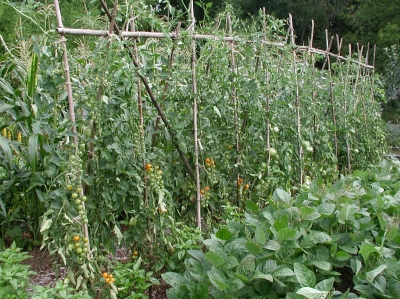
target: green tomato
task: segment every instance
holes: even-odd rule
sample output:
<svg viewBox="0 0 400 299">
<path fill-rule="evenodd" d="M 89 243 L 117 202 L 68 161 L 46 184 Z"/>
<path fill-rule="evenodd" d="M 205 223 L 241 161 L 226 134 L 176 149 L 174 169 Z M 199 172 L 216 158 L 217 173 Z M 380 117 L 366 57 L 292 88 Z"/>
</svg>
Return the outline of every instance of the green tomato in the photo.
<svg viewBox="0 0 400 299">
<path fill-rule="evenodd" d="M 276 149 L 272 148 L 269 149 L 270 157 L 272 157 L 273 158 L 277 156 L 277 152 Z"/>
<path fill-rule="evenodd" d="M 85 137 L 90 138 L 91 136 L 91 129 L 89 127 L 85 126 L 82 128 L 82 131 Z"/>
<path fill-rule="evenodd" d="M 75 191 L 73 194 L 72 192 L 71 198 L 73 199 L 77 199 L 78 197 L 78 195 Z"/>
<path fill-rule="evenodd" d="M 75 198 L 75 203 L 76 205 L 80 205 L 81 203 L 81 201 L 78 197 L 76 200 Z"/>
</svg>

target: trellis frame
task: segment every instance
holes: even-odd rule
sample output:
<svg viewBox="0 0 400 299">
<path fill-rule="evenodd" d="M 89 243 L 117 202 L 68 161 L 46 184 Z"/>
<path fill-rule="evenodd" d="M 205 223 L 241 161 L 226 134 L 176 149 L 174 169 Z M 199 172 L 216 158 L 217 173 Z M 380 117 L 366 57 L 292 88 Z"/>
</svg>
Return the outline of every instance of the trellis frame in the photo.
<svg viewBox="0 0 400 299">
<path fill-rule="evenodd" d="M 198 150 L 199 142 L 197 134 L 197 105 L 196 98 L 197 94 L 196 77 L 196 57 L 195 52 L 196 40 L 223 40 L 230 44 L 232 48 L 235 42 L 259 43 L 268 46 L 273 46 L 279 48 L 284 48 L 288 44 L 267 41 L 265 37 L 257 41 L 244 40 L 241 38 L 232 36 L 232 31 L 229 29 L 229 36 L 219 36 L 207 34 L 195 34 L 195 27 L 196 19 L 194 19 L 193 6 L 193 0 L 190 1 L 189 10 L 189 21 L 191 24 L 188 30 L 182 32 L 179 27 L 175 32 L 166 33 L 158 32 L 124 31 L 119 29 L 104 0 L 99 0 L 110 21 L 110 26 L 109 30 L 78 29 L 64 27 L 62 23 L 61 11 L 59 7 L 58 0 L 54 0 L 56 13 L 58 24 L 56 31 L 60 36 L 64 52 L 63 56 L 66 79 L 66 86 L 68 93 L 69 110 L 71 122 L 75 124 L 74 102 L 72 96 L 72 89 L 68 64 L 67 52 L 65 35 L 95 36 L 100 37 L 108 37 L 112 35 L 116 35 L 120 41 L 126 38 L 155 38 L 159 39 L 164 38 L 178 39 L 187 38 L 191 39 L 192 56 L 193 88 L 194 97 L 193 104 L 194 140 L 195 170 L 194 172 L 184 154 L 180 149 L 174 133 L 159 103 L 152 92 L 151 88 L 146 78 L 138 73 L 136 74 L 145 87 L 152 102 L 171 137 L 172 141 L 180 156 L 187 171 L 194 179 L 196 183 L 197 211 L 196 215 L 197 226 L 201 229 L 200 199 L 201 201 L 200 188 L 199 155 Z M 374 70 L 374 65 L 370 65 L 362 62 L 362 50 L 358 49 L 358 60 L 346 57 L 340 55 L 341 40 L 337 55 L 331 52 L 331 48 L 333 36 L 328 45 L 328 34 L 326 30 L 327 40 L 327 46 L 326 50 L 315 49 L 312 44 L 313 32 L 309 46 L 300 46 L 295 44 L 293 23 L 290 22 L 289 33 L 291 37 L 289 44 L 293 52 L 293 62 L 295 71 L 296 52 L 307 52 L 311 54 L 317 54 L 325 56 L 324 68 L 327 62 L 330 72 L 330 56 L 340 61 L 346 61 L 357 65 L 366 72 Z M 123 44 L 137 69 L 140 65 L 137 56 L 127 44 Z M 300 143 L 300 120 L 299 111 L 300 107 L 298 107 L 297 115 L 298 121 L 299 149 L 299 159 L 301 164 L 302 149 Z M 299 182 L 303 182 L 302 166 L 300 164 L 300 175 Z M 348 164 L 351 165 L 350 149 L 348 146 Z M 296 102 L 296 106 L 301 104 L 298 101 L 299 97 L 297 85 Z M 337 156 L 337 137 L 335 132 L 335 151 Z M 236 149 L 240 149 L 239 139 L 237 140 Z M 234 55 L 232 51 L 232 67 L 234 67 Z M 87 226 L 84 231 L 86 237 L 88 237 Z M 331 84 L 331 92 L 333 98 L 333 87 Z M 268 82 L 268 70 L 265 77 Z M 116 8 L 117 0 L 115 0 L 114 9 Z M 76 132 L 76 127 L 73 125 L 73 131 Z M 231 97 L 235 97 L 233 89 Z M 333 111 L 333 117 L 335 120 L 335 111 Z M 77 137 L 73 141 L 77 143 Z M 269 147 L 269 140 L 266 146 Z"/>
</svg>

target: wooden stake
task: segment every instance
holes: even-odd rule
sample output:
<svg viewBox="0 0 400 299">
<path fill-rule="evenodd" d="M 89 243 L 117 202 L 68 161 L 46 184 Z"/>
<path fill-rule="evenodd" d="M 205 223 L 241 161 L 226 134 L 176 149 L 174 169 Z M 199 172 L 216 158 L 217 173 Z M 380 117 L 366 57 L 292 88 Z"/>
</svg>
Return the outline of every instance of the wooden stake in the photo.
<svg viewBox="0 0 400 299">
<path fill-rule="evenodd" d="M 232 86 L 231 93 L 231 97 L 233 105 L 234 115 L 234 127 L 236 146 L 236 150 L 235 165 L 238 165 L 240 161 L 240 152 L 241 150 L 239 136 L 239 118 L 238 111 L 237 92 L 235 84 L 236 79 L 235 76 L 236 71 L 235 52 L 235 47 L 233 41 L 228 44 L 230 45 L 231 63 L 232 80 L 231 82 Z M 227 24 L 229 35 L 232 35 L 232 27 L 230 13 L 227 16 Z M 240 187 L 241 186 L 237 185 L 237 190 L 236 195 L 237 205 L 240 201 Z M 240 174 L 238 169 L 236 177 L 238 183 L 240 178 Z"/>
<path fill-rule="evenodd" d="M 192 72 L 193 98 L 193 123 L 194 131 L 193 129 L 194 145 L 195 167 L 196 193 L 197 204 L 196 209 L 197 227 L 201 230 L 202 225 L 201 210 L 201 184 L 200 180 L 199 159 L 198 146 L 199 142 L 198 135 L 197 116 L 198 112 L 197 107 L 197 89 L 196 66 L 197 59 L 196 54 L 196 40 L 193 38 L 191 42 L 191 64 Z M 190 28 L 191 33 L 193 33 L 195 28 L 194 5 L 193 0 L 190 0 L 190 15 L 189 22 L 191 23 Z"/>
<path fill-rule="evenodd" d="M 143 103 L 141 92 L 141 83 L 138 71 L 136 74 L 137 78 L 137 98 L 139 118 L 140 138 L 141 138 L 140 143 L 140 147 L 144 147 L 144 136 L 145 136 L 144 129 Z M 143 196 L 145 207 L 146 208 L 150 207 L 149 206 L 147 194 L 147 182 L 145 170 L 146 168 L 146 164 L 145 157 L 142 157 L 142 162 L 143 178 L 142 178 L 144 186 L 143 192 Z M 134 49 L 134 54 L 137 61 L 139 64 L 139 58 L 136 38 L 133 43 Z M 133 12 L 131 12 L 131 19 L 130 26 L 132 31 L 136 30 Z M 145 150 L 144 148 L 140 150 Z M 149 225 L 148 228 L 149 230 Z"/>
<path fill-rule="evenodd" d="M 301 186 L 303 183 L 303 156 L 301 130 L 300 102 L 299 85 L 297 70 L 296 61 L 297 54 L 296 56 L 296 51 L 294 48 L 293 52 L 293 70 L 296 82 L 296 86 L 295 105 L 296 109 L 297 129 L 298 148 L 299 164 L 299 182 Z M 294 47 L 295 45 L 294 31 L 293 24 L 292 16 L 293 15 L 289 14 L 290 27 L 290 35 L 292 46 Z"/>
<path fill-rule="evenodd" d="M 269 169 L 271 160 L 270 151 L 270 132 L 271 128 L 270 119 L 270 100 L 268 95 L 269 89 L 269 71 L 267 65 L 265 69 L 266 90 L 265 91 L 265 102 L 266 108 L 265 106 L 266 114 L 266 119 L 265 123 L 266 127 L 266 151 L 268 152 L 267 161 L 267 176 L 269 176 Z M 263 9 L 263 41 L 267 40 L 266 39 L 266 12 L 264 7 Z M 266 50 L 264 46 L 263 48 L 263 52 L 267 51 Z M 261 44 L 264 45 L 266 44 Z"/>
<path fill-rule="evenodd" d="M 122 38 L 178 38 L 175 32 L 166 34 L 161 32 L 133 32 L 119 31 L 118 35 Z M 78 29 L 59 27 L 55 30 L 60 34 L 79 35 L 96 36 L 108 36 L 108 31 L 106 30 Z M 255 41 L 250 40 L 244 40 L 240 38 L 236 38 L 227 36 L 221 37 L 213 35 L 201 34 L 193 34 L 191 37 L 195 39 L 223 40 L 229 42 L 238 41 L 250 43 L 255 43 Z M 297 51 L 313 52 L 317 54 L 324 55 L 330 55 L 331 57 L 335 57 L 342 60 L 346 60 L 350 59 L 354 63 L 359 63 L 351 58 L 336 55 L 331 52 L 329 54 L 324 50 L 312 48 L 308 46 L 304 46 L 294 45 Z M 273 42 L 266 41 L 265 44 L 271 46 L 283 49 L 287 43 Z M 362 66 L 369 69 L 373 69 L 373 66 L 363 64 Z M 104 2 L 104 0 L 99 1 Z"/>
<path fill-rule="evenodd" d="M 74 104 L 72 93 L 72 88 L 70 76 L 68 57 L 67 51 L 66 40 L 64 35 L 60 35 L 60 39 L 63 50 L 64 71 L 65 71 L 66 86 L 68 98 L 70 120 L 72 124 L 72 132 L 75 133 L 73 140 L 77 151 L 78 147 L 78 138 L 77 134 Z M 63 26 L 59 4 L 58 0 L 54 0 L 55 9 L 58 26 L 60 28 L 64 27 Z M 90 241 L 88 227 L 87 223 L 83 223 L 82 228 L 83 226 L 83 230 L 84 236 L 89 240 L 86 244 L 87 248 L 88 256 L 92 255 L 90 248 Z M 83 197 L 83 188 L 80 182 L 79 190 L 80 196 Z M 82 201 L 83 209 L 86 210 L 84 203 Z"/>
<path fill-rule="evenodd" d="M 338 146 L 337 127 L 337 123 L 335 109 L 334 100 L 333 83 L 331 80 L 330 85 L 330 97 L 332 108 L 332 114 L 334 130 L 334 144 L 335 154 L 336 160 L 338 157 Z"/>
</svg>

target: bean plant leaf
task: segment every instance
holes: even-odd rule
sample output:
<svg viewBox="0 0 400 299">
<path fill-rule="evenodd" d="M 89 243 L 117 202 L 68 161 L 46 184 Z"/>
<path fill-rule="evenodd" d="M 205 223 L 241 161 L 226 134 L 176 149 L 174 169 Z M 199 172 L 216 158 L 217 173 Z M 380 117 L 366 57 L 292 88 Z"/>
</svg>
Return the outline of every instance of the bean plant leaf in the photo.
<svg viewBox="0 0 400 299">
<path fill-rule="evenodd" d="M 244 287 L 245 287 L 245 284 L 239 278 L 235 277 L 229 279 L 229 287 L 228 292 L 233 293 L 238 291 Z"/>
<path fill-rule="evenodd" d="M 296 263 L 294 265 L 294 270 L 297 280 L 302 287 L 314 287 L 316 282 L 316 277 L 313 271 L 312 271 L 302 264 Z"/>
<path fill-rule="evenodd" d="M 266 230 L 265 229 L 263 225 L 260 224 L 256 226 L 255 233 L 255 240 L 258 244 L 263 245 L 267 242 L 268 235 Z"/>
<path fill-rule="evenodd" d="M 229 286 L 229 282 L 225 276 L 222 272 L 214 268 L 207 272 L 207 275 L 211 282 L 217 289 L 221 291 L 226 290 Z"/>
<path fill-rule="evenodd" d="M 384 264 L 379 266 L 373 270 L 368 272 L 366 272 L 366 277 L 368 281 L 372 283 L 377 276 L 387 268 L 387 265 Z"/>
<path fill-rule="evenodd" d="M 328 261 L 319 261 L 309 260 L 304 263 L 307 266 L 314 266 L 322 270 L 326 271 L 330 271 L 332 267 L 332 264 Z"/>
<path fill-rule="evenodd" d="M 239 263 L 235 256 L 228 256 L 224 265 L 224 269 L 231 269 L 237 266 L 238 264 L 239 266 Z"/>
<path fill-rule="evenodd" d="M 320 213 L 322 215 L 327 216 L 331 215 L 334 211 L 337 205 L 328 203 L 324 203 L 320 205 L 317 208 L 318 213 Z"/>
<path fill-rule="evenodd" d="M 206 284 L 202 282 L 198 282 L 196 288 L 196 294 L 198 297 L 196 298 L 203 299 L 208 299 L 209 297 L 208 292 L 208 288 Z"/>
<path fill-rule="evenodd" d="M 330 292 L 332 290 L 335 280 L 335 278 L 331 277 L 331 278 L 323 280 L 316 284 L 314 288 L 321 291 L 325 291 Z"/>
<path fill-rule="evenodd" d="M 185 284 L 186 282 L 186 280 L 181 274 L 173 272 L 166 272 L 161 275 L 162 278 L 165 282 L 173 287 L 174 287 Z"/>
<path fill-rule="evenodd" d="M 236 273 L 247 277 L 251 275 L 255 270 L 255 257 L 251 254 L 249 255 L 247 255 L 239 264 L 236 270 Z"/>
<path fill-rule="evenodd" d="M 291 198 L 290 193 L 280 188 L 278 188 L 274 191 L 273 196 L 273 200 L 277 201 L 278 202 L 289 203 Z"/>
<path fill-rule="evenodd" d="M 254 255 L 261 254 L 263 251 L 262 247 L 253 242 L 249 241 L 245 244 L 246 248 L 250 253 Z"/>
<path fill-rule="evenodd" d="M 311 248 L 315 246 L 315 244 L 324 243 L 328 243 L 332 241 L 332 238 L 327 234 L 323 232 L 317 231 L 310 231 L 304 238 L 301 243 L 300 246 L 304 248 Z"/>
<path fill-rule="evenodd" d="M 224 241 L 231 239 L 233 235 L 227 228 L 221 228 L 221 229 L 217 231 L 216 236 L 218 238 L 222 240 L 226 240 Z"/>
<path fill-rule="evenodd" d="M 318 219 L 321 215 L 321 214 L 317 212 L 315 208 L 307 207 L 301 207 L 300 210 L 301 215 L 302 219 L 306 220 L 310 220 L 310 221 Z"/>
<path fill-rule="evenodd" d="M 266 280 L 272 282 L 273 282 L 273 276 L 270 274 L 265 274 L 257 270 L 253 273 L 253 277 L 252 275 L 251 280 L 260 279 Z"/>
<path fill-rule="evenodd" d="M 361 254 L 365 262 L 367 261 L 370 254 L 378 251 L 377 250 L 373 245 L 365 243 L 365 244 L 362 245 L 359 251 L 359 254 Z"/>
<path fill-rule="evenodd" d="M 296 292 L 297 294 L 302 295 L 309 299 L 323 299 L 327 297 L 329 293 L 330 292 L 325 291 L 321 291 L 313 288 L 307 287 L 303 287 Z"/>
<path fill-rule="evenodd" d="M 378 275 L 372 283 L 372 284 L 380 293 L 385 294 L 387 285 L 387 282 L 385 276 L 381 275 Z"/>
<path fill-rule="evenodd" d="M 277 232 L 277 236 L 280 241 L 282 242 L 286 240 L 294 238 L 296 235 L 296 231 L 295 229 L 287 228 L 283 228 Z"/>
<path fill-rule="evenodd" d="M 259 211 L 259 207 L 258 206 L 254 201 L 248 200 L 245 203 L 245 205 L 246 209 L 256 213 L 257 212 Z"/>
<path fill-rule="evenodd" d="M 188 250 L 187 253 L 195 259 L 199 261 L 200 262 L 204 262 L 204 255 L 203 251 L 199 250 L 195 250 L 191 249 L 192 250 Z"/>
<path fill-rule="evenodd" d="M 335 258 L 339 261 L 344 261 L 349 259 L 353 256 L 348 253 L 344 251 L 339 251 L 335 254 Z"/>
<path fill-rule="evenodd" d="M 206 260 L 211 263 L 214 267 L 218 268 L 225 264 L 225 262 L 224 258 L 223 258 L 216 253 L 211 251 L 210 252 L 206 252 L 205 255 Z"/>
<path fill-rule="evenodd" d="M 355 205 L 353 205 L 347 204 L 342 207 L 340 214 L 340 218 L 345 221 L 347 221 L 352 220 L 357 208 Z"/>
<path fill-rule="evenodd" d="M 275 277 L 284 277 L 293 276 L 295 275 L 294 271 L 289 268 L 285 267 L 281 267 L 283 268 L 279 268 L 273 271 L 272 274 Z"/>
</svg>

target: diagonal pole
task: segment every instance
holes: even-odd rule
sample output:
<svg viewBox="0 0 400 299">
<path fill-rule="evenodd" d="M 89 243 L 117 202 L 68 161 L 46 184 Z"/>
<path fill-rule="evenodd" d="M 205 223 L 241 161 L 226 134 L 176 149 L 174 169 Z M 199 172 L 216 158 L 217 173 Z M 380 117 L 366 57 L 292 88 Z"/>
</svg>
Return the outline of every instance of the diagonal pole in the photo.
<svg viewBox="0 0 400 299">
<path fill-rule="evenodd" d="M 179 155 L 183 162 L 186 169 L 191 176 L 194 177 L 194 173 L 185 155 L 181 149 L 177 140 L 176 135 L 169 123 L 164 113 L 154 95 L 148 82 L 146 78 L 139 74 L 139 76 L 147 91 L 152 102 L 155 107 L 167 130 L 171 138 L 173 144 L 178 152 Z M 124 46 L 132 60 L 136 68 L 139 68 L 139 64 L 135 57 L 135 55 L 126 43 L 122 46 Z M 99 0 L 102 6 L 110 21 L 112 20 L 112 16 L 104 0 Z M 121 31 L 116 23 L 114 25 L 114 29 L 117 35 L 121 35 Z"/>
</svg>

